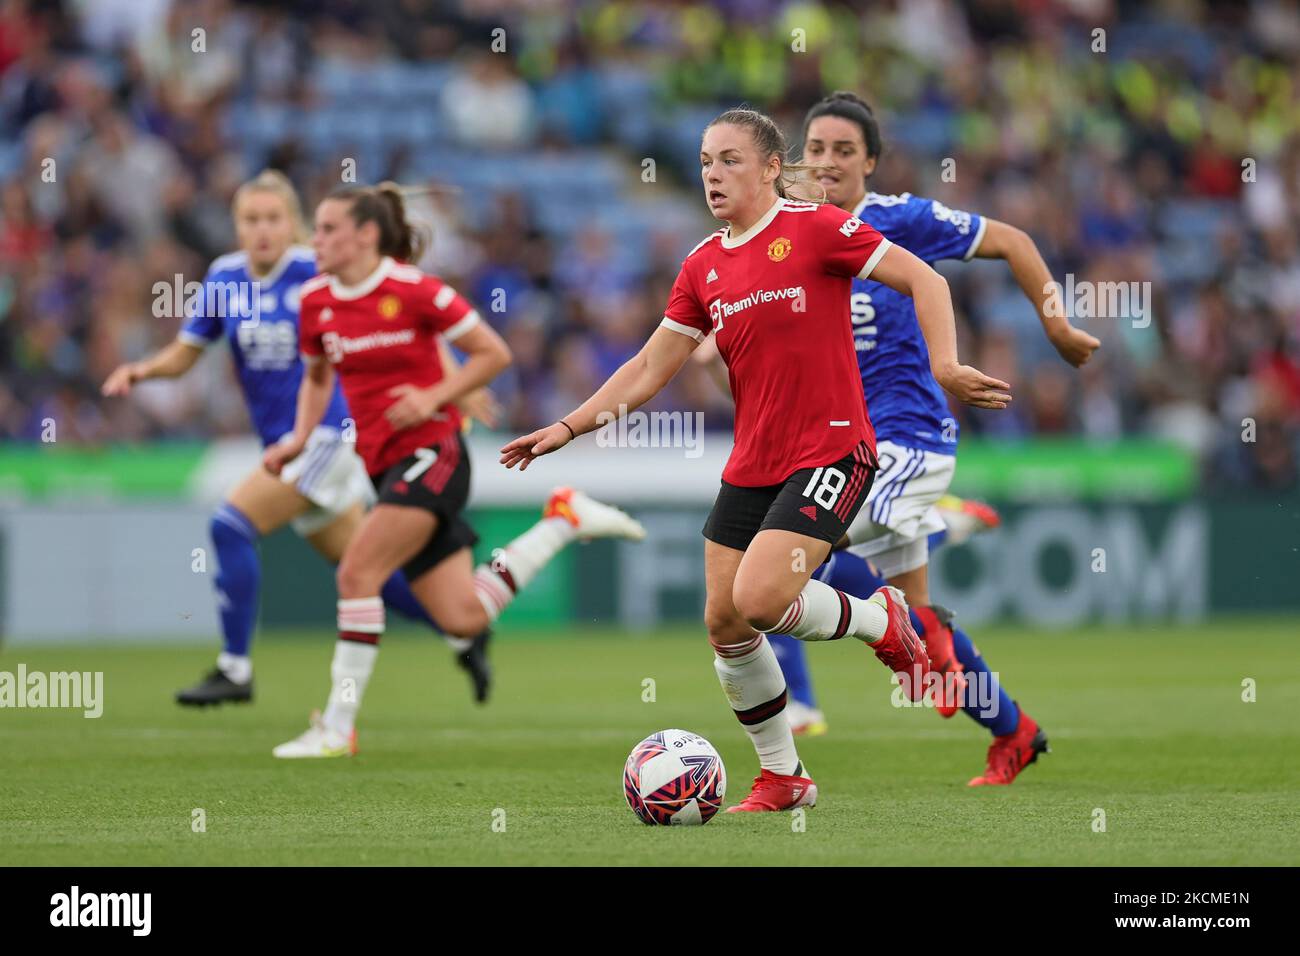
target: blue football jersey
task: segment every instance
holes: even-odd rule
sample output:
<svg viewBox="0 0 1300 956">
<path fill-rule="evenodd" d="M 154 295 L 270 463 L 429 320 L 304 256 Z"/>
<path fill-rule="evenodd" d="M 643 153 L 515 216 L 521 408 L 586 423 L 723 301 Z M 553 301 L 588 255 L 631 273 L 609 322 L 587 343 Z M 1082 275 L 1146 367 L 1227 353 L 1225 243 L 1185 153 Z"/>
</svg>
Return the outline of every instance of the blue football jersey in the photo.
<svg viewBox="0 0 1300 956">
<path fill-rule="evenodd" d="M 855 279 L 852 286 L 851 309 L 855 346 L 870 418 L 878 439 L 946 454 L 955 454 L 959 429 L 949 410 L 946 396 L 930 371 L 928 350 L 917 319 L 912 299 L 877 281 Z M 977 249 L 986 225 L 982 217 L 910 194 L 886 195 L 869 192 L 855 212 L 857 217 L 928 264 L 945 259 L 969 259 Z"/>
<path fill-rule="evenodd" d="M 223 337 L 228 340 L 250 417 L 264 445 L 272 444 L 294 429 L 298 392 L 304 369 L 299 349 L 299 287 L 316 273 L 312 250 L 293 245 L 265 277 L 255 281 L 248 270 L 247 254 L 241 251 L 217 258 L 210 266 L 204 281 L 202 296 L 193 296 L 187 303 L 187 318 L 179 336 L 181 341 L 203 348 Z M 341 429 L 348 412 L 338 381 L 321 424 Z"/>
</svg>

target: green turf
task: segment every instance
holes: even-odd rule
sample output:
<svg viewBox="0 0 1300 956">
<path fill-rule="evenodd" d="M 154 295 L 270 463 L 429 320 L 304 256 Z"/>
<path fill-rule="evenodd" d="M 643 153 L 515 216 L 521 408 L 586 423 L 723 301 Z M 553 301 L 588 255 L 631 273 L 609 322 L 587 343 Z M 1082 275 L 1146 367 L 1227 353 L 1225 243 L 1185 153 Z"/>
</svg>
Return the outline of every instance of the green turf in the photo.
<svg viewBox="0 0 1300 956">
<path fill-rule="evenodd" d="M 647 828 L 636 821 L 621 797 L 620 772 L 629 748 L 650 731 L 680 726 L 706 735 L 722 752 L 730 777 L 729 803 L 744 795 L 757 760 L 719 691 L 706 642 L 696 631 L 634 637 L 608 632 L 544 640 L 499 638 L 494 651 L 500 681 L 492 704 L 478 710 L 443 647 L 415 634 L 390 634 L 365 700 L 359 758 L 285 763 L 270 757 L 272 746 L 298 733 L 326 690 L 330 639 L 264 636 L 258 649 L 258 701 L 254 705 L 203 711 L 180 710 L 169 695 L 209 666 L 209 648 L 0 648 L 0 670 L 104 670 L 106 707 L 98 721 L 71 711 L 0 710 L 0 863 L 11 864 L 1187 864 L 1297 864 L 1300 860 L 1300 660 L 1295 651 L 1296 622 L 1236 622 L 1212 626 L 1040 634 L 983 630 L 984 655 L 1050 733 L 1053 750 L 1010 788 L 966 789 L 966 780 L 982 767 L 986 738 L 963 714 L 945 722 L 929 711 L 892 708 L 884 669 L 853 641 L 810 649 L 831 733 L 801 744 L 801 753 L 821 787 L 821 801 L 795 833 L 790 814 L 721 815 L 704 828 Z M 1241 701 L 1243 677 L 1258 681 L 1258 702 Z M 206 833 L 192 832 L 193 809 L 206 812 Z M 1106 833 L 1092 831 L 1095 807 L 1106 812 Z M 642 702 L 645 678 L 654 678 L 657 701 Z M 504 810 L 504 833 L 492 829 L 496 810 Z"/>
</svg>

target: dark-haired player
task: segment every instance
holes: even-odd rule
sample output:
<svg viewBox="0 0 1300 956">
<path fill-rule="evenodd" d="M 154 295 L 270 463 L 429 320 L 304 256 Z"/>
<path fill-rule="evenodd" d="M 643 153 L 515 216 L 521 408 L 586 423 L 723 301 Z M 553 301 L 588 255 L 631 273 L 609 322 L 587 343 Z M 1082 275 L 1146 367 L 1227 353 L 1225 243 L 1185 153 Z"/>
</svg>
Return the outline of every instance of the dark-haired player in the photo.
<svg viewBox="0 0 1300 956">
<path fill-rule="evenodd" d="M 870 594 L 885 580 L 903 591 L 936 670 L 955 675 L 937 709 L 945 718 L 961 708 L 993 735 L 984 773 L 970 780 L 971 785 L 1008 784 L 1047 747 L 1046 735 L 1000 686 L 968 635 L 953 625 L 949 611 L 932 605 L 928 589 L 928 552 L 932 537 L 946 532 L 939 506 L 953 476 L 959 429 L 930 370 L 929 353 L 910 300 L 874 277 L 854 280 L 850 304 L 854 338 L 862 384 L 876 430 L 881 467 L 866 504 L 848 529 L 849 554 L 837 553 L 831 565 L 819 571 L 829 583 L 855 594 Z M 879 126 L 869 106 L 853 93 L 837 92 L 814 105 L 805 117 L 803 158 L 829 203 L 849 212 L 930 263 L 945 259 L 998 258 L 1006 261 L 1026 297 L 1033 303 L 1048 337 L 1066 362 L 1081 367 L 1101 344 L 1096 338 L 1072 326 L 1054 299 L 1052 277 L 1032 239 L 1016 227 L 910 194 L 881 195 L 865 189 L 882 150 Z M 803 645 L 786 639 L 783 659 L 797 669 Z M 979 694 L 962 687 L 971 676 Z"/>
<path fill-rule="evenodd" d="M 559 422 L 505 445 L 501 462 L 522 468 L 614 415 L 640 406 L 663 388 L 711 331 L 728 366 L 736 406 L 735 441 L 717 500 L 705 526 L 706 625 L 723 691 L 757 751 L 761 769 L 750 794 L 733 811 L 775 811 L 815 804 L 818 789 L 800 761 L 786 717 L 786 684 L 765 633 L 786 632 L 806 641 L 858 637 L 919 696 L 929 659 L 911 626 L 901 592 L 885 586 L 865 601 L 810 578 L 854 519 L 870 488 L 876 465 L 875 442 L 858 376 L 848 311 L 852 278 L 872 276 L 913 297 L 937 378 L 962 401 L 997 409 L 1010 402 L 1007 385 L 957 362 L 952 307 L 945 281 L 923 262 L 885 239 L 869 225 L 834 206 L 786 200 L 785 138 L 769 116 L 739 108 L 722 114 L 704 130 L 700 156 L 703 191 L 711 213 L 728 224 L 688 254 L 674 285 L 662 325 L 642 348 L 587 401 Z"/>
<path fill-rule="evenodd" d="M 542 520 L 475 570 L 470 549 L 478 538 L 462 514 L 469 494 L 470 464 L 455 402 L 488 382 L 512 360 L 504 342 L 452 287 L 406 263 L 418 257 L 418 238 L 407 221 L 400 190 L 389 184 L 374 188 L 345 188 L 322 201 L 316 212 L 313 244 L 321 274 L 303 285 L 300 342 L 307 365 L 300 391 L 293 435 L 267 451 L 263 462 L 273 474 L 298 457 L 327 407 L 337 376 L 356 422 L 356 445 L 380 499 L 349 543 L 338 568 L 338 637 L 331 669 L 332 682 L 327 707 L 301 736 L 275 748 L 274 755 L 286 758 L 343 756 L 357 752 L 355 722 L 386 622 L 380 587 L 400 567 L 418 600 L 449 634 L 468 637 L 483 631 L 557 552 L 577 537 L 644 538 L 644 529 L 625 513 L 566 488 L 553 494 Z M 464 365 L 447 374 L 437 351 L 440 338 L 466 353 Z"/>
</svg>

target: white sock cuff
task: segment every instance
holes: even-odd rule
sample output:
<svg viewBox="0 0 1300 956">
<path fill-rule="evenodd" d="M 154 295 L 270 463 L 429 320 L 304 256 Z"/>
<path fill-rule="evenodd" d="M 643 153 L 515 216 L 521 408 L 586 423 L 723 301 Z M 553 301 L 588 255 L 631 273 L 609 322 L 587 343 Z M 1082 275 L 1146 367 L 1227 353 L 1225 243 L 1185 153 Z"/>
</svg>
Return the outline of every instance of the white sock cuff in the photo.
<svg viewBox="0 0 1300 956">
<path fill-rule="evenodd" d="M 542 519 L 510 542 L 505 548 L 493 552 L 492 568 L 503 568 L 509 573 L 516 592 L 526 587 L 541 569 L 553 559 L 555 555 L 576 538 L 576 529 L 561 516 Z"/>
<path fill-rule="evenodd" d="M 737 644 L 719 644 L 709 640 L 718 659 L 734 663 L 743 663 L 762 648 L 766 641 L 764 633 L 756 633 L 751 639 Z"/>
<path fill-rule="evenodd" d="M 777 624 L 770 628 L 760 630 L 764 634 L 783 634 L 794 630 L 800 622 L 804 614 L 805 604 L 804 593 L 801 591 L 787 609 Z"/>
<path fill-rule="evenodd" d="M 338 599 L 337 606 L 340 611 L 350 610 L 367 609 L 383 606 L 383 600 L 381 596 L 377 596 L 348 599 Z"/>
<path fill-rule="evenodd" d="M 490 621 L 495 621 L 502 612 L 513 600 L 515 593 L 488 565 L 481 565 L 476 570 L 474 576 L 475 591 Z"/>
<path fill-rule="evenodd" d="M 382 634 L 385 627 L 385 610 L 382 596 L 363 598 L 339 599 L 337 603 L 337 630 L 371 634 Z"/>
</svg>

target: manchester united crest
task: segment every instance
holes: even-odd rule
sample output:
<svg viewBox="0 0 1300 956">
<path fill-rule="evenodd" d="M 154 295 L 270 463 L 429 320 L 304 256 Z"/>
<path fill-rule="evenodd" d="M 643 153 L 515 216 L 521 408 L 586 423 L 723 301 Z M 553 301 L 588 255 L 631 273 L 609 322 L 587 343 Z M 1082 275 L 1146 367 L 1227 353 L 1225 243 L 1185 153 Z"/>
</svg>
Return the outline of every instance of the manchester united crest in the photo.
<svg viewBox="0 0 1300 956">
<path fill-rule="evenodd" d="M 790 254 L 792 247 L 791 239 L 781 237 L 772 241 L 768 248 L 767 253 L 770 260 L 775 262 L 779 262 L 783 260 Z"/>
<path fill-rule="evenodd" d="M 396 295 L 386 295 L 380 301 L 378 305 L 378 311 L 382 318 L 389 320 L 396 318 L 401 313 L 401 301 Z"/>
</svg>

